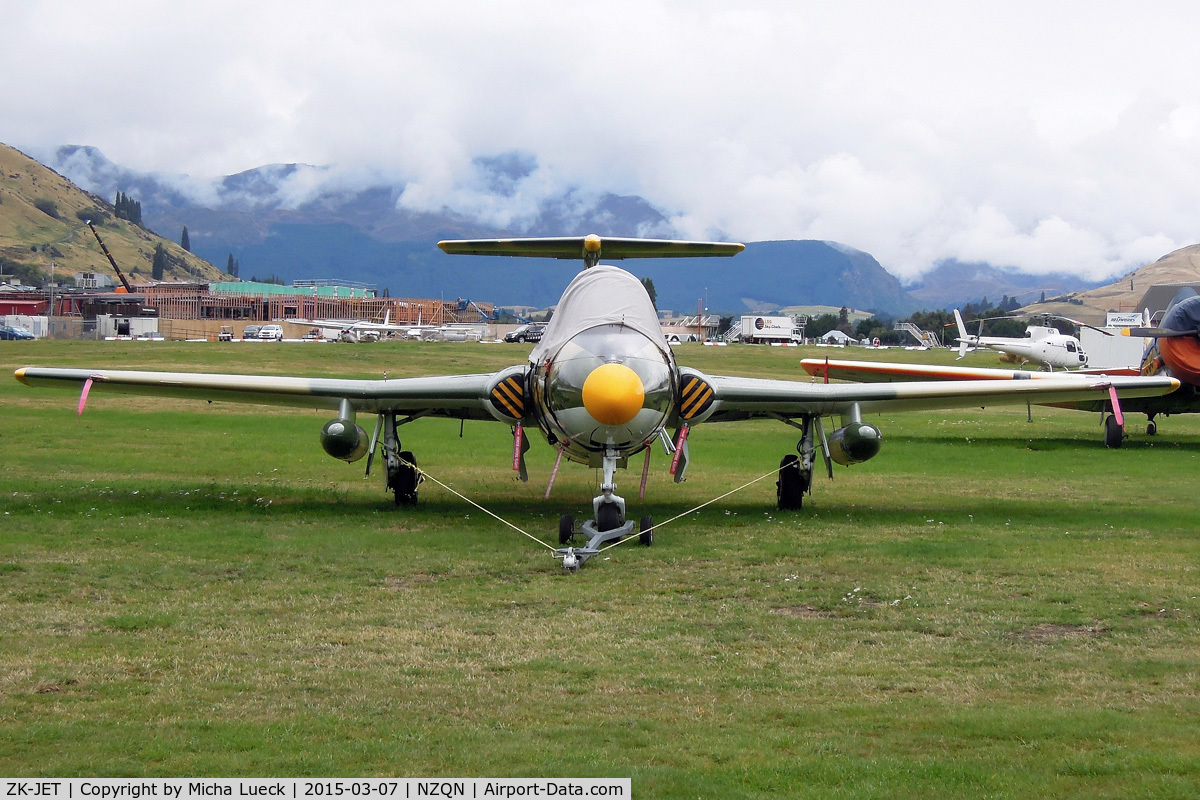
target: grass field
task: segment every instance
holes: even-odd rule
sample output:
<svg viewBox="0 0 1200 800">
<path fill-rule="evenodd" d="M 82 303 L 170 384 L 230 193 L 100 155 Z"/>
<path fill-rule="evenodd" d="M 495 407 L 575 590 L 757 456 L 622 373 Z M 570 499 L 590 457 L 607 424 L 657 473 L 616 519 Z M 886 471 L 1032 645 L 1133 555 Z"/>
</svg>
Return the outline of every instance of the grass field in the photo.
<svg viewBox="0 0 1200 800">
<path fill-rule="evenodd" d="M 801 513 L 776 512 L 773 476 L 662 529 L 653 548 L 620 547 L 571 576 L 542 549 L 429 482 L 416 510 L 396 510 L 377 477 L 323 455 L 316 437 L 328 414 L 94 395 L 81 418 L 69 393 L 29 389 L 8 376 L 25 364 L 373 377 L 489 370 L 521 361 L 529 348 L 451 344 L 221 346 L 216 344 L 0 342 L 0 774 L 12 776 L 629 776 L 636 797 L 1194 797 L 1200 794 L 1200 512 L 1197 501 L 1200 418 L 1162 419 L 1156 438 L 1135 433 L 1117 452 L 1104 449 L 1097 416 L 1057 410 L 991 410 L 879 416 L 886 444 L 878 458 L 819 480 Z M 564 466 L 550 502 L 541 500 L 554 453 L 538 438 L 529 454 L 530 483 L 513 478 L 509 431 L 493 424 L 423 421 L 404 428 L 405 441 L 429 473 L 548 542 L 555 542 L 558 514 L 588 509 L 597 476 L 575 465 Z M 770 471 L 795 444 L 794 431 L 776 422 L 696 428 L 688 482 L 676 486 L 657 452 L 646 501 L 636 502 L 637 470 L 618 476 L 633 516 L 671 517 Z M 683 347 L 680 362 L 716 373 L 797 377 L 801 349 Z"/>
</svg>

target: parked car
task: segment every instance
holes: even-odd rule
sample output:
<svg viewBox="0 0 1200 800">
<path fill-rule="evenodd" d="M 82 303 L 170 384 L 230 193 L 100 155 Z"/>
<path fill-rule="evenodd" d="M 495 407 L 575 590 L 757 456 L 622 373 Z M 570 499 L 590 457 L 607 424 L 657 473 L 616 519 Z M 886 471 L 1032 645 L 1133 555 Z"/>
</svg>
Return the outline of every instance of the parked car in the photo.
<svg viewBox="0 0 1200 800">
<path fill-rule="evenodd" d="M 284 337 L 282 326 L 277 324 L 270 324 L 261 327 L 258 333 L 258 339 L 269 340 L 282 341 Z"/>
<path fill-rule="evenodd" d="M 517 328 L 505 335 L 504 342 L 517 342 L 521 343 L 530 342 L 538 342 L 542 337 L 548 323 L 528 323 Z"/>
<path fill-rule="evenodd" d="M 22 326 L 9 326 L 5 325 L 0 327 L 0 340 L 31 340 L 35 338 L 33 334 Z"/>
<path fill-rule="evenodd" d="M 242 332 L 242 338 L 243 340 L 259 338 L 259 333 L 262 326 L 256 325 L 246 325 Z"/>
</svg>

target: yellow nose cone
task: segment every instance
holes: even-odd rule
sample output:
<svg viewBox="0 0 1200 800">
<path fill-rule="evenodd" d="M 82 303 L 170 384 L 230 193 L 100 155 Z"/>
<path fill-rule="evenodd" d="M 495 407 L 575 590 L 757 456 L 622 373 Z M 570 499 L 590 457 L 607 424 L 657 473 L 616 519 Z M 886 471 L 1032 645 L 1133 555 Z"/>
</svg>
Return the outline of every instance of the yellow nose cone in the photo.
<svg viewBox="0 0 1200 800">
<path fill-rule="evenodd" d="M 623 364 L 609 363 L 600 366 L 593 370 L 586 379 L 582 390 L 583 402 L 588 414 L 603 425 L 622 425 L 632 420 L 641 409 L 644 401 L 644 387 L 638 375 L 631 369 Z"/>
</svg>

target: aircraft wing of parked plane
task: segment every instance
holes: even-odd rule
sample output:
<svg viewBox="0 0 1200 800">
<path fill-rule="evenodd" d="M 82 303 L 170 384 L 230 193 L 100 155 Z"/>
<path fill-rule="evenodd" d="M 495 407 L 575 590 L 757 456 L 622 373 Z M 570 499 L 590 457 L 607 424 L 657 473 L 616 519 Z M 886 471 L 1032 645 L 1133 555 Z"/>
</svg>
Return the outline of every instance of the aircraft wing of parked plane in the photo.
<svg viewBox="0 0 1200 800">
<path fill-rule="evenodd" d="M 640 281 L 625 270 L 597 263 L 600 252 L 613 259 L 670 255 L 732 255 L 744 248 L 741 244 L 604 239 L 593 236 L 550 240 L 455 241 L 438 243 L 445 252 L 582 257 L 588 266 L 569 283 L 547 329 L 526 362 L 493 373 L 368 380 L 27 367 L 16 371 L 17 380 L 34 387 L 68 387 L 80 391 L 79 412 L 91 391 L 242 402 L 325 409 L 336 415 L 323 426 L 320 439 L 327 454 L 349 462 L 368 456 L 368 473 L 376 451 L 381 452 L 397 505 L 415 504 L 421 476 L 413 453 L 402 449 L 399 428 L 425 416 L 496 421 L 511 428 L 514 435 L 513 466 L 525 477 L 526 426 L 536 426 L 558 456 L 602 470 L 600 493 L 593 501 L 594 518 L 583 522 L 581 532 L 589 537 L 585 547 L 570 546 L 577 531 L 570 517 L 560 521 L 559 539 L 564 566 L 575 568 L 606 542 L 636 534 L 623 497 L 616 493 L 615 473 L 632 456 L 645 452 L 644 478 L 652 444 L 660 441 L 671 457 L 671 473 L 681 482 L 688 466 L 690 429 L 703 423 L 770 418 L 800 429 L 796 453 L 785 456 L 779 467 L 777 501 L 780 508 L 798 508 L 811 487 L 817 451 L 822 453 L 830 476 L 833 462 L 849 466 L 877 455 L 883 438 L 877 426 L 862 420 L 871 412 L 934 409 L 1000 404 L 1102 402 L 1111 396 L 1138 397 L 1165 394 L 1179 385 L 1173 378 L 1090 379 L 1074 376 L 1049 376 L 1039 380 L 1008 379 L 987 382 L 935 381 L 906 384 L 833 384 L 711 375 L 678 364 L 662 334 L 653 305 Z M 642 544 L 653 542 L 653 519 L 643 516 L 639 532 Z M 370 437 L 356 422 L 358 413 L 377 416 Z M 826 434 L 823 419 L 840 417 L 838 428 Z"/>
<path fill-rule="evenodd" d="M 1120 399 L 1095 395 L 1088 398 L 1077 398 L 1068 402 L 1032 400 L 1032 404 L 1049 405 L 1105 414 L 1105 442 L 1108 447 L 1120 447 L 1124 437 L 1124 412 L 1146 413 L 1149 419 L 1147 434 L 1152 435 L 1157 431 L 1153 416 L 1200 411 L 1194 388 L 1181 383 L 1188 391 L 1181 390 L 1160 395 L 1137 395 L 1123 390 L 1131 383 L 1140 384 L 1144 379 L 1137 371 L 1126 368 L 1108 369 L 1087 369 L 1053 373 L 1018 370 L 845 360 L 817 359 L 801 360 L 801 366 L 808 374 L 819 378 L 867 383 L 889 383 L 923 381 L 1008 381 L 1017 380 L 1030 382 L 1079 380 L 1102 386 L 1111 386 Z M 1173 377 L 1167 372 L 1154 377 Z"/>
</svg>

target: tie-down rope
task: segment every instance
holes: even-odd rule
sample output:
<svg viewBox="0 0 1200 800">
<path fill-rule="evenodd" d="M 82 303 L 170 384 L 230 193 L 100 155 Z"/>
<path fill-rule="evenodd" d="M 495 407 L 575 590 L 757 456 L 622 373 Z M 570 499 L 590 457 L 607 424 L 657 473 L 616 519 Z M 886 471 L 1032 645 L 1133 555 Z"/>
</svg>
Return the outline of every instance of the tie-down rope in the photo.
<svg viewBox="0 0 1200 800">
<path fill-rule="evenodd" d="M 439 480 L 406 459 L 400 458 L 400 462 L 416 470 L 420 476 L 429 480 L 545 548 L 557 554 L 557 549 L 505 519 Z M 773 469 L 742 485 L 698 505 L 667 520 L 653 525 L 648 530 L 653 531 L 665 526 L 748 487 L 777 473 L 778 469 Z M 597 553 L 606 551 L 637 537 L 630 536 L 599 549 Z"/>
</svg>

